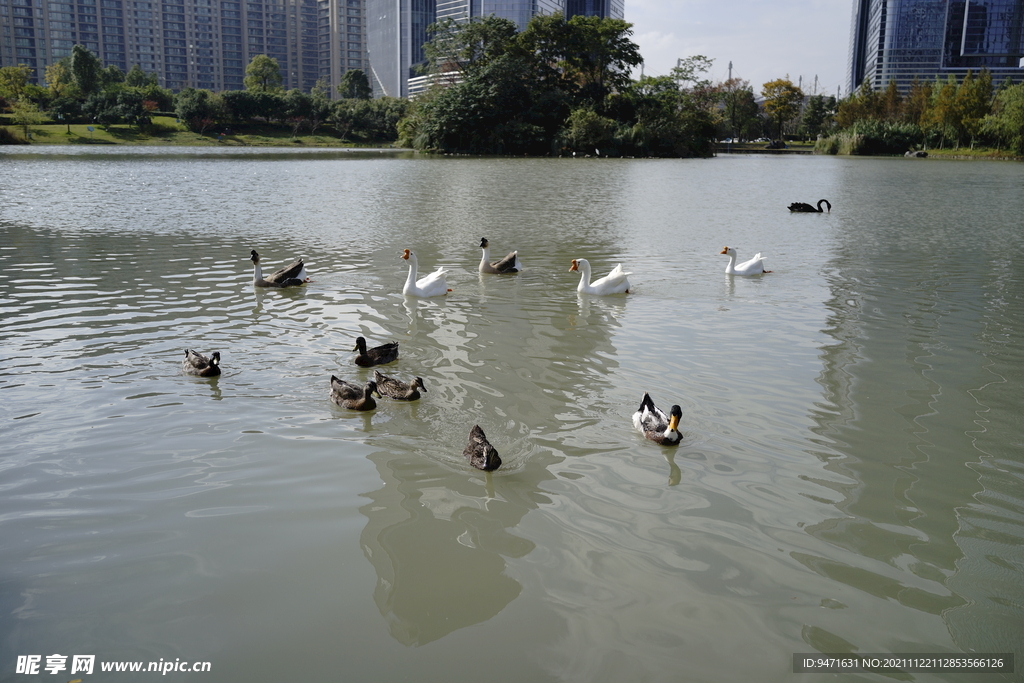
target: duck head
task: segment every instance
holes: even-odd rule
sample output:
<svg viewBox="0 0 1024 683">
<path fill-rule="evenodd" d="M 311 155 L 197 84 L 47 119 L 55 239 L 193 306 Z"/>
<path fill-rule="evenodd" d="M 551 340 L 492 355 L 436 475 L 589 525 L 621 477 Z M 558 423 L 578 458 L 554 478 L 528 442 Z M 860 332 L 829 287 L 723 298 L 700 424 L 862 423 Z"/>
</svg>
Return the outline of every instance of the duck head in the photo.
<svg viewBox="0 0 1024 683">
<path fill-rule="evenodd" d="M 489 244 L 487 238 L 481 238 L 480 244 L 480 248 L 488 248 Z"/>
<path fill-rule="evenodd" d="M 255 250 L 251 250 L 250 260 L 255 264 L 259 264 L 260 258 L 258 254 Z"/>
</svg>

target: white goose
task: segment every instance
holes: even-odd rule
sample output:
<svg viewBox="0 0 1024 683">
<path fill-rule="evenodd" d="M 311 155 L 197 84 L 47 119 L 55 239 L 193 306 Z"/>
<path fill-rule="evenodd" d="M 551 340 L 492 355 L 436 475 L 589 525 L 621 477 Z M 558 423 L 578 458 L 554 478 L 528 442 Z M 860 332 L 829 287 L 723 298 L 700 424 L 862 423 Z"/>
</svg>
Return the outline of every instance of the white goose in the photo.
<svg viewBox="0 0 1024 683">
<path fill-rule="evenodd" d="M 757 253 L 753 258 L 740 264 L 736 264 L 737 253 L 735 249 L 727 246 L 719 253 L 729 255 L 729 263 L 725 269 L 725 274 L 736 275 L 755 275 L 772 272 L 765 269 L 763 262 L 764 258 L 761 253 Z"/>
<path fill-rule="evenodd" d="M 507 256 L 500 260 L 495 262 L 490 262 L 489 245 L 487 238 L 482 238 L 480 244 L 482 251 L 482 258 L 478 268 L 479 272 L 484 273 L 496 274 L 515 273 L 520 271 L 523 267 L 518 257 L 518 251 L 511 251 Z"/>
<path fill-rule="evenodd" d="M 573 259 L 569 271 L 579 271 L 583 274 L 577 287 L 577 292 L 595 295 L 604 295 L 624 293 L 629 293 L 630 285 L 627 277 L 630 273 L 623 270 L 621 264 L 617 265 L 609 274 L 591 283 L 591 268 L 589 262 L 585 259 Z"/>
<path fill-rule="evenodd" d="M 431 273 L 417 280 L 418 261 L 415 253 L 406 248 L 401 258 L 409 261 L 409 270 L 407 279 L 402 291 L 404 295 L 427 298 L 444 295 L 451 291 L 447 285 L 445 274 L 449 272 L 442 267 Z"/>
</svg>

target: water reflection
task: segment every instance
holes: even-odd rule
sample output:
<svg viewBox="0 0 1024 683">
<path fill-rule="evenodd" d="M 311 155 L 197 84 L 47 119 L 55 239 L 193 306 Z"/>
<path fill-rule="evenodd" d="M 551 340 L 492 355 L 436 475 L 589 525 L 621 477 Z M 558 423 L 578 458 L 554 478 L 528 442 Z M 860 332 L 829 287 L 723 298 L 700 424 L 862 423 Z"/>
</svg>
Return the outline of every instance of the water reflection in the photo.
<svg viewBox="0 0 1024 683">
<path fill-rule="evenodd" d="M 884 214 L 861 214 L 857 232 L 840 241 L 825 274 L 830 286 L 828 333 L 834 342 L 821 348 L 823 401 L 812 414 L 819 446 L 813 450 L 836 479 L 825 483 L 839 498 L 834 507 L 843 514 L 807 526 L 808 533 L 847 554 L 794 552 L 793 556 L 816 573 L 877 598 L 873 605 L 880 623 L 889 624 L 904 618 L 897 605 L 941 618 L 952 641 L 943 646 L 968 652 L 1010 652 L 1024 648 L 1024 635 L 1006 625 L 1020 620 L 1020 611 L 1002 601 L 1010 587 L 992 579 L 1005 573 L 1007 553 L 1016 554 L 1005 542 L 993 542 L 993 531 L 1017 526 L 1004 515 L 1006 496 L 1024 502 L 1024 489 L 1016 481 L 1010 488 L 996 463 L 1002 454 L 979 447 L 979 438 L 1007 419 L 1000 395 L 1008 377 L 1021 377 L 1019 351 L 1008 355 L 999 335 L 1024 335 L 1020 316 L 1011 319 L 1005 308 L 1005 278 L 1000 278 L 1005 244 L 1001 224 L 956 236 L 942 227 L 970 217 L 957 215 L 958 207 L 935 227 L 918 225 L 918 240 L 905 244 L 885 239 L 891 228 Z M 805 625 L 805 642 L 822 651 L 867 651 L 887 642 L 884 636 L 849 630 L 825 613 L 820 623 Z M 920 626 L 916 634 L 889 634 L 909 646 L 926 647 Z M 917 253 L 921 240 L 935 240 L 943 246 L 922 259 Z"/>
</svg>

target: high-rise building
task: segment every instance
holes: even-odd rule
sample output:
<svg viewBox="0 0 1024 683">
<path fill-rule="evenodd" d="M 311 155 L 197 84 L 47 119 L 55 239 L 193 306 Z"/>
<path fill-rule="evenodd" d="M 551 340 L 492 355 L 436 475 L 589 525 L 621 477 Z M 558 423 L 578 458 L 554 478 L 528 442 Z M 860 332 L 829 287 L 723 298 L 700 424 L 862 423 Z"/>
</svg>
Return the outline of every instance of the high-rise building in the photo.
<svg viewBox="0 0 1024 683">
<path fill-rule="evenodd" d="M 416 68 L 424 62 L 423 45 L 428 39 L 426 27 L 442 19 L 449 18 L 459 21 L 494 15 L 515 22 L 520 30 L 524 29 L 533 16 L 560 12 L 569 17 L 577 15 L 598 16 L 604 18 L 624 19 L 624 0 L 366 0 L 369 25 L 367 40 L 371 69 L 371 82 L 375 95 L 405 97 L 425 86 L 425 80 Z"/>
<path fill-rule="evenodd" d="M 866 81 L 875 90 L 885 89 L 892 80 L 902 92 L 908 91 L 914 81 L 934 80 L 951 74 L 960 79 L 971 69 L 975 74 L 986 68 L 997 84 L 1009 77 L 1014 83 L 1024 82 L 1024 0 L 854 0 L 847 86 L 851 92 Z"/>
<path fill-rule="evenodd" d="M 136 63 L 146 72 L 157 74 L 160 85 L 176 91 L 189 86 L 217 91 L 242 89 L 245 68 L 253 56 L 264 54 L 277 60 L 285 89 L 298 88 L 308 92 L 322 76 L 335 87 L 346 70 L 354 68 L 366 69 L 364 0 L 0 0 L 0 66 L 27 65 L 34 70 L 35 83 L 44 84 L 45 67 L 69 55 L 74 44 L 81 44 L 98 56 L 104 66 L 114 65 L 126 72 Z"/>
</svg>

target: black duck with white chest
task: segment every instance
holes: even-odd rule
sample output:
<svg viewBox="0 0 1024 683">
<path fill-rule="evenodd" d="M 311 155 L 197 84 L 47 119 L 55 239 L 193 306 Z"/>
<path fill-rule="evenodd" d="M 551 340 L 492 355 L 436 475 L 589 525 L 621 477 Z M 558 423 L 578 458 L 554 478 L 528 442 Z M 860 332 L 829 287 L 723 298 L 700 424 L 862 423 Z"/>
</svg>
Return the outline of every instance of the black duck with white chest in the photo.
<svg viewBox="0 0 1024 683">
<path fill-rule="evenodd" d="M 209 358 L 191 349 L 187 349 L 183 352 L 185 356 L 182 362 L 182 370 L 187 374 L 200 377 L 214 377 L 221 374 L 220 364 L 220 352 L 213 352 Z"/>
<path fill-rule="evenodd" d="M 357 366 L 364 367 L 371 367 L 376 365 L 387 364 L 397 360 L 399 353 L 398 346 L 398 342 L 391 342 L 375 347 L 367 348 L 365 337 L 361 336 L 357 338 L 355 346 L 352 350 L 358 352 L 354 361 Z"/>
<path fill-rule="evenodd" d="M 339 406 L 349 409 L 363 411 L 376 409 L 376 403 L 372 395 L 376 393 L 380 396 L 376 384 L 373 380 L 367 381 L 363 387 L 340 379 L 331 375 L 331 400 Z"/>
<path fill-rule="evenodd" d="M 260 256 L 255 250 L 251 250 L 250 260 L 254 263 L 254 276 L 253 285 L 259 287 L 267 287 L 282 288 L 302 285 L 310 281 L 305 270 L 304 261 L 300 258 L 289 265 L 274 272 L 264 278 L 260 264 Z"/>
<path fill-rule="evenodd" d="M 475 424 L 470 433 L 467 445 L 462 453 L 473 467 L 488 472 L 497 470 L 502 463 L 497 451 L 489 442 L 480 426 Z"/>
<path fill-rule="evenodd" d="M 420 398 L 420 390 L 427 392 L 421 377 L 416 377 L 409 383 L 405 383 L 395 378 L 384 375 L 377 370 L 374 370 L 374 380 L 377 384 L 379 394 L 395 400 L 412 401 Z"/>
</svg>

